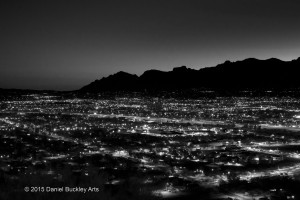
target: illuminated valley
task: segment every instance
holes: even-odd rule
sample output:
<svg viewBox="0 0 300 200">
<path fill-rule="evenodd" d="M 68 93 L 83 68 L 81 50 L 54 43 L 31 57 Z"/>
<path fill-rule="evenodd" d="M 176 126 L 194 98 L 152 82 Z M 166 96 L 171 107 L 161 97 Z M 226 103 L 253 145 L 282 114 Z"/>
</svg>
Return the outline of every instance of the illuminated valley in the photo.
<svg viewBox="0 0 300 200">
<path fill-rule="evenodd" d="M 298 183 L 300 172 L 300 109 L 300 100 L 290 97 L 225 97 L 211 98 L 205 97 L 194 99 L 151 97 L 136 95 L 134 97 L 122 96 L 87 98 L 56 96 L 45 94 L 30 94 L 1 100 L 0 127 L 0 155 L 1 177 L 8 183 L 37 176 L 45 178 L 46 182 L 40 184 L 59 184 L 73 176 L 74 182 L 69 184 L 80 185 L 91 179 L 101 188 L 103 193 L 121 188 L 126 189 L 126 184 L 137 184 L 129 191 L 135 195 L 145 195 L 154 198 L 183 198 L 201 191 L 206 193 L 208 199 L 264 199 L 293 199 L 297 197 L 293 190 L 279 186 L 256 189 L 253 183 L 283 179 Z M 231 185 L 237 183 L 246 187 L 238 189 Z"/>
</svg>

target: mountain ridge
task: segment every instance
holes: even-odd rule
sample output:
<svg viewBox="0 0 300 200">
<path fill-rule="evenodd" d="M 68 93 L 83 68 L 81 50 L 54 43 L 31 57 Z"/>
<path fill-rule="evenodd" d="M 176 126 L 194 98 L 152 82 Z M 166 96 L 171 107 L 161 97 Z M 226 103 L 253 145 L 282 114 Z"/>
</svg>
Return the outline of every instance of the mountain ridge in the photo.
<svg viewBox="0 0 300 200">
<path fill-rule="evenodd" d="M 277 89 L 300 88 L 300 80 L 296 74 L 300 74 L 300 57 L 291 61 L 285 61 L 275 58 L 270 58 L 265 60 L 261 60 L 254 58 L 249 58 L 239 61 L 226 61 L 213 67 L 208 67 L 197 69 L 186 68 L 186 66 L 176 67 L 171 71 L 162 71 L 153 69 L 145 71 L 142 75 L 139 76 L 121 71 L 103 78 L 95 81 L 81 88 L 79 91 L 84 92 L 118 91 L 129 90 L 127 91 L 144 90 L 157 90 L 180 89 L 196 88 L 209 89 L 231 89 L 235 90 L 252 89 Z"/>
</svg>

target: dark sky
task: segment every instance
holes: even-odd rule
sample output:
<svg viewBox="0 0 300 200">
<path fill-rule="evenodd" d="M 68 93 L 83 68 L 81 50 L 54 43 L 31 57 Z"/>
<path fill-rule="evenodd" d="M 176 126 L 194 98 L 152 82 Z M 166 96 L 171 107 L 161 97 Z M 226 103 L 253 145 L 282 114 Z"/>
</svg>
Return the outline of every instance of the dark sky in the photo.
<svg viewBox="0 0 300 200">
<path fill-rule="evenodd" d="M 300 56 L 300 0 L 117 0 L 45 0 L 27 1 L 0 0 L 0 88 L 18 88 L 41 89 L 70 90 L 77 89 L 94 80 L 122 70 L 131 73 L 139 74 L 149 69 L 170 70 L 174 67 L 183 65 L 197 69 L 222 63 L 226 60 L 234 61 L 252 57 L 263 59 L 274 57 L 284 60 L 291 60 Z"/>
</svg>

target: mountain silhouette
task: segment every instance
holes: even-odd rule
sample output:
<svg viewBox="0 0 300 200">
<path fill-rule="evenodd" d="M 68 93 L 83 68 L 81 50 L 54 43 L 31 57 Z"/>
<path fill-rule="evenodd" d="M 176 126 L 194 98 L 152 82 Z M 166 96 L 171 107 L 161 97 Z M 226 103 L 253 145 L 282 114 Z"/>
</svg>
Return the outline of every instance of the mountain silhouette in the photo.
<svg viewBox="0 0 300 200">
<path fill-rule="evenodd" d="M 103 78 L 100 80 L 96 80 L 88 85 L 81 88 L 81 91 L 85 91 L 94 92 L 105 90 L 125 90 L 132 89 L 136 88 L 139 82 L 139 77 L 136 75 L 134 75 L 121 71 L 117 73 Z"/>
<path fill-rule="evenodd" d="M 214 67 L 202 68 L 198 70 L 188 68 L 185 66 L 175 68 L 171 71 L 166 72 L 157 70 L 150 70 L 146 71 L 140 76 L 135 75 L 124 72 L 119 72 L 113 75 L 95 81 L 81 88 L 80 91 L 85 92 L 115 91 L 124 90 L 132 91 L 137 90 L 157 90 L 180 89 L 188 89 L 192 88 L 203 89 L 216 89 L 220 90 L 224 89 L 229 90 L 246 90 L 244 89 L 257 90 L 273 89 L 278 90 L 295 89 L 300 87 L 300 80 L 299 76 L 300 72 L 300 58 L 290 61 L 283 61 L 275 58 L 271 58 L 266 60 L 261 60 L 253 58 L 249 58 L 244 60 L 235 62 L 227 61 Z"/>
</svg>

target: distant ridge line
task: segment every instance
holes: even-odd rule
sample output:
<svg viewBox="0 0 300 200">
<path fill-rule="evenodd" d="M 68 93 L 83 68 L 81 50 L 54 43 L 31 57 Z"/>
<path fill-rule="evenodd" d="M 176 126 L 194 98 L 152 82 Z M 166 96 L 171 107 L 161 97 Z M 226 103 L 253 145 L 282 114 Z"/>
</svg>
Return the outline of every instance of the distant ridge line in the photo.
<svg viewBox="0 0 300 200">
<path fill-rule="evenodd" d="M 209 89 L 220 90 L 224 89 L 229 90 L 246 90 L 244 89 L 257 90 L 271 89 L 280 90 L 300 88 L 300 78 L 298 78 L 300 71 L 300 58 L 290 61 L 283 61 L 276 58 L 272 58 L 264 60 L 260 60 L 255 58 L 248 58 L 244 60 L 233 62 L 227 61 L 214 67 L 208 67 L 199 69 L 199 70 L 187 68 L 186 66 L 176 67 L 171 71 L 149 70 L 146 71 L 140 76 L 121 71 L 117 73 L 92 82 L 78 90 L 82 92 L 121 91 L 133 91 L 156 90 L 183 89 L 189 89 L 193 88 L 202 89 Z"/>
</svg>

